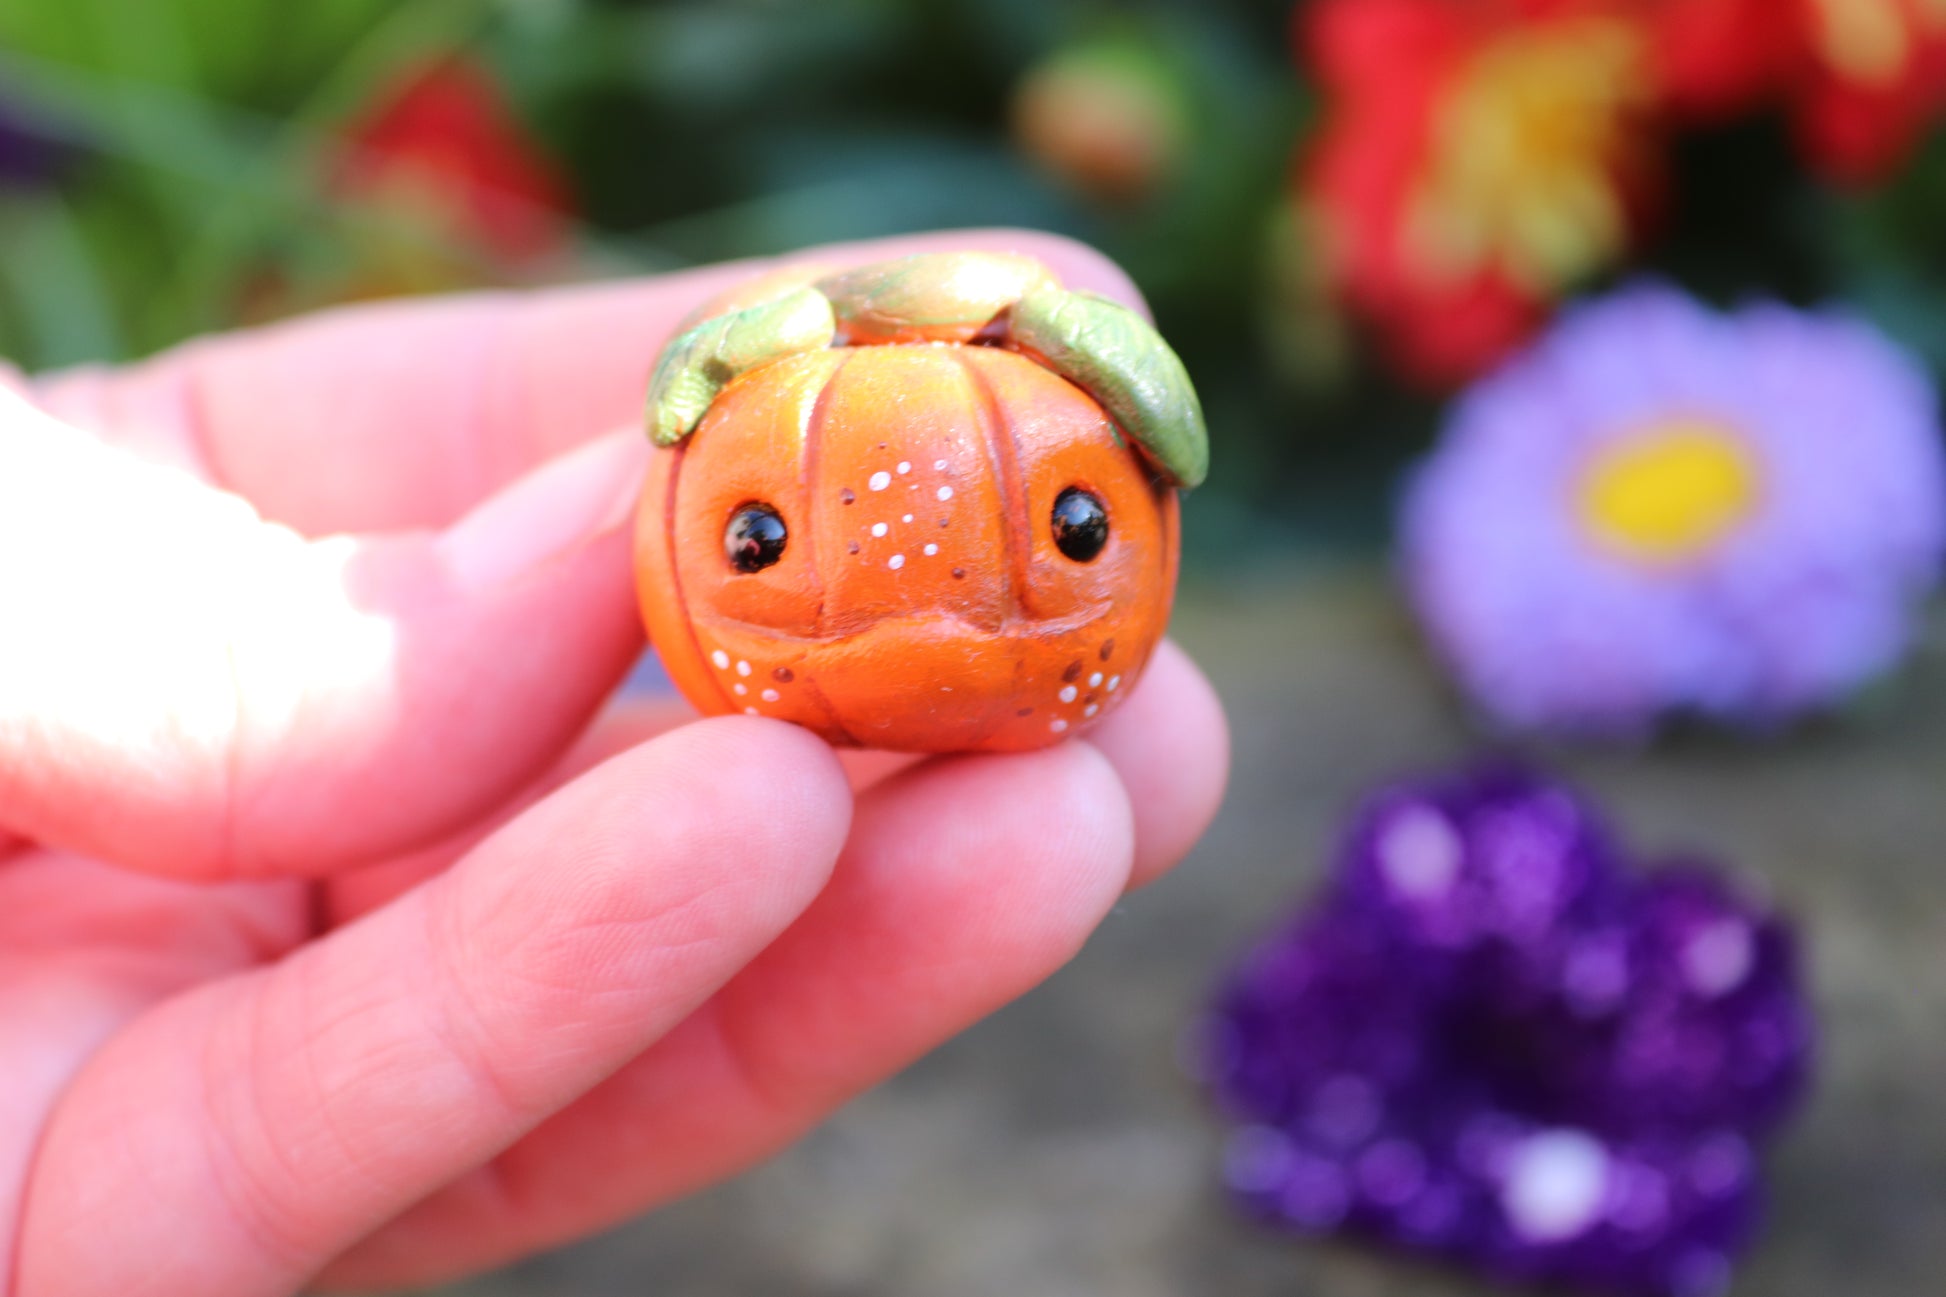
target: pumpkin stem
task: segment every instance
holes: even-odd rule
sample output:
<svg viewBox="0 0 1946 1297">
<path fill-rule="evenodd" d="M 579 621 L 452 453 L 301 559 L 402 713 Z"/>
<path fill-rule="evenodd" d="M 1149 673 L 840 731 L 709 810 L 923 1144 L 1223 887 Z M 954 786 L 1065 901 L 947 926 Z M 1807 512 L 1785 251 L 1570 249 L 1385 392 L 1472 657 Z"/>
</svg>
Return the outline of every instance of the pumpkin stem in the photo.
<svg viewBox="0 0 1946 1297">
<path fill-rule="evenodd" d="M 675 445 L 691 433 L 724 387 L 751 369 L 782 357 L 841 344 L 997 342 L 1029 356 L 1089 394 L 1165 481 L 1184 490 L 1202 483 L 1208 470 L 1208 433 L 1198 398 L 1179 358 L 1139 313 L 1094 293 L 1062 289 L 1040 261 L 1017 253 L 957 252 L 917 254 L 833 274 L 699 324 L 669 344 L 655 370 L 648 399 L 649 433 L 657 445 Z"/>
<path fill-rule="evenodd" d="M 916 254 L 824 277 L 815 284 L 831 301 L 844 341 L 852 344 L 938 342 L 971 342 L 999 316 L 1029 292 L 1057 286 L 1051 274 L 1039 260 L 1021 254 L 974 252 Z"/>
</svg>

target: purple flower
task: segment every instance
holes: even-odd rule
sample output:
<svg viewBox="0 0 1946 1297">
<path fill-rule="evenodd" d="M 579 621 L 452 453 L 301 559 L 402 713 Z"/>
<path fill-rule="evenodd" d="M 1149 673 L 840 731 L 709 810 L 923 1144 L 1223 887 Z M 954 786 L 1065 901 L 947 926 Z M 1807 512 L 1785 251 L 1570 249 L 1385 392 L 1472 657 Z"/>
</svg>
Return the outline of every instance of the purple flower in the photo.
<svg viewBox="0 0 1946 1297">
<path fill-rule="evenodd" d="M 1233 1128 L 1224 1177 L 1248 1212 L 1303 1232 L 1345 1231 L 1503 1275 L 1678 1297 L 1718 1292 L 1759 1221 L 1758 1143 L 1790 1113 L 1807 1081 L 1812 1031 L 1786 926 L 1698 865 L 1635 873 L 1587 804 L 1562 787 L 1508 769 L 1385 789 L 1359 813 L 1317 901 L 1243 962 L 1222 987 L 1198 1034 L 1198 1068 Z"/>
<path fill-rule="evenodd" d="M 1917 364 L 1864 322 L 1764 305 L 1720 316 L 1665 288 L 1637 287 L 1570 312 L 1546 339 L 1460 399 L 1438 448 L 1408 487 L 1401 522 L 1402 561 L 1412 597 L 1437 648 L 1473 699 L 1498 723 L 1516 729 L 1635 735 L 1672 712 L 1761 727 L 1834 702 L 1895 663 L 1910 637 L 1912 607 L 1935 583 L 1946 538 L 1946 482 L 1934 390 Z"/>
</svg>

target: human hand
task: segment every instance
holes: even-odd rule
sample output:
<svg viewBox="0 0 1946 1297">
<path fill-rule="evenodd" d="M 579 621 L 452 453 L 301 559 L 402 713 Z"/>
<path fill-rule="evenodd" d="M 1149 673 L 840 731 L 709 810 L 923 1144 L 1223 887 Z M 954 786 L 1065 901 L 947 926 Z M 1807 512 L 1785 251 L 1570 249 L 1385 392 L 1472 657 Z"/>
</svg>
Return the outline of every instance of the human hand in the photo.
<svg viewBox="0 0 1946 1297">
<path fill-rule="evenodd" d="M 1085 739 L 1031 754 L 903 759 L 835 755 L 803 730 L 759 718 L 696 720 L 674 703 L 603 703 L 640 650 L 625 521 L 647 447 L 634 424 L 647 365 L 682 315 L 751 269 L 747 264 L 611 286 L 362 308 L 191 346 L 128 370 L 0 384 L 0 1028 L 0 1265 L 17 1297 L 280 1294 L 312 1281 L 365 1288 L 428 1282 L 493 1265 L 602 1227 L 744 1168 L 794 1139 L 839 1104 L 1045 977 L 1071 955 L 1121 894 L 1184 855 L 1215 811 L 1227 759 L 1223 722 L 1207 683 L 1166 644 L 1133 696 Z M 1128 282 L 1092 252 L 1041 236 L 978 232 L 827 251 L 820 258 L 863 261 L 928 247 L 1013 247 L 1043 257 L 1070 283 L 1130 299 Z"/>
</svg>

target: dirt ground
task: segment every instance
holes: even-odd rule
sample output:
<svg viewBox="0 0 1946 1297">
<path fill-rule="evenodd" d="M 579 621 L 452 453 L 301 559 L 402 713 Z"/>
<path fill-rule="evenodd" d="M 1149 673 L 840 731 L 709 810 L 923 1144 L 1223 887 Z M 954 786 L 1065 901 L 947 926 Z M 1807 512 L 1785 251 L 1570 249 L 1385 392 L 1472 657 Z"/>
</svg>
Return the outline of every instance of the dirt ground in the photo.
<svg viewBox="0 0 1946 1297">
<path fill-rule="evenodd" d="M 1208 667 L 1229 707 L 1237 745 L 1232 792 L 1217 826 L 1194 858 L 1168 880 L 1126 901 L 1073 966 L 1031 995 L 852 1106 L 790 1153 L 740 1180 L 589 1242 L 444 1292 L 445 1297 L 720 1297 L 1093 1297 L 1441 1297 L 1485 1291 L 1467 1280 L 1361 1251 L 1268 1235 L 1234 1219 L 1212 1186 L 1218 1134 L 1175 1060 L 1179 1035 L 1216 972 L 1307 891 L 1338 816 L 1371 781 L 1444 762 L 1474 749 L 1462 716 L 1437 681 L 1377 572 L 1330 570 L 1191 592 L 1179 610 L 1175 632 Z M 1732 1291 L 1757 1297 L 1934 1297 L 1946 1287 L 1946 637 L 1937 627 L 1907 676 L 1857 715 L 1765 744 L 1692 734 L 1641 752 L 1548 752 L 1541 757 L 1603 798 L 1630 841 L 1649 852 L 1696 847 L 1761 881 L 1806 924 L 1825 1039 L 1817 1093 L 1772 1160 L 1773 1225 Z"/>
</svg>

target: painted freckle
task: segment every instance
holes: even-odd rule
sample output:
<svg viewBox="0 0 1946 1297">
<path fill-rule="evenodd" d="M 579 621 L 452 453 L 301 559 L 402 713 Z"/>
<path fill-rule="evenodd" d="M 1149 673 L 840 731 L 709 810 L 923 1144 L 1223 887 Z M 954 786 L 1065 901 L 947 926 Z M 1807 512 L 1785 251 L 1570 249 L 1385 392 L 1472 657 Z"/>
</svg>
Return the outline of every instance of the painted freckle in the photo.
<svg viewBox="0 0 1946 1297">
<path fill-rule="evenodd" d="M 1076 687 L 1072 685 L 1066 685 L 1059 691 L 1058 696 L 1061 702 L 1066 703 L 1072 703 L 1076 699 L 1078 692 Z"/>
<path fill-rule="evenodd" d="M 778 690 L 771 688 L 766 688 L 761 691 L 760 697 L 766 702 L 778 702 L 781 696 Z"/>
<path fill-rule="evenodd" d="M 888 567 L 893 570 L 897 570 L 903 567 L 905 562 L 905 558 L 903 554 L 894 554 L 888 561 Z"/>
<path fill-rule="evenodd" d="M 1056 718 L 1050 722 L 1050 730 L 1057 733 L 1065 731 L 1068 727 L 1068 722 L 1064 719 Z"/>
<path fill-rule="evenodd" d="M 896 470 L 900 475 L 904 475 L 910 472 L 911 468 L 911 464 L 905 461 L 901 461 L 896 465 Z"/>
<path fill-rule="evenodd" d="M 891 479 L 890 474 L 882 470 L 872 474 L 868 482 L 869 488 L 874 491 L 882 491 L 889 486 Z"/>
<path fill-rule="evenodd" d="M 1109 659 L 1115 646 L 1115 640 L 1111 638 L 1103 642 L 1100 647 L 1099 654 L 1100 659 L 1105 662 Z"/>
<path fill-rule="evenodd" d="M 1062 677 L 1064 682 L 1072 683 L 1080 679 L 1083 671 L 1083 663 L 1079 660 L 1074 660 L 1064 671 Z"/>
<path fill-rule="evenodd" d="M 772 675 L 774 679 L 782 683 L 788 683 L 794 680 L 794 672 L 789 668 L 782 665 L 773 670 Z"/>
<path fill-rule="evenodd" d="M 951 499 L 953 495 L 953 489 L 949 486 L 941 486 L 936 493 L 937 499 L 943 502 Z"/>
<path fill-rule="evenodd" d="M 847 543 L 847 549 L 849 554 L 856 554 L 860 552 L 860 546 L 858 542 L 854 540 Z"/>
<path fill-rule="evenodd" d="M 1102 684 L 1104 677 L 1102 673 L 1097 671 L 1090 675 L 1088 682 L 1089 688 L 1097 688 Z"/>
<path fill-rule="evenodd" d="M 752 670 L 750 663 L 746 660 L 739 660 L 736 664 L 736 670 L 738 675 L 747 677 L 751 674 Z"/>
<path fill-rule="evenodd" d="M 1112 692 L 1118 688 L 1121 678 L 1118 674 L 1109 678 L 1106 684 L 1107 691 Z"/>
<path fill-rule="evenodd" d="M 1030 707 L 1026 707 L 1018 710 L 1016 714 L 1019 718 L 1024 718 L 1033 714 L 1034 708 Z"/>
<path fill-rule="evenodd" d="M 712 652 L 710 661 L 719 669 L 727 669 L 730 665 L 730 659 L 725 651 L 719 649 Z"/>
<path fill-rule="evenodd" d="M 870 531 L 872 536 L 877 537 L 884 537 L 888 531 L 888 524 L 880 522 L 872 525 Z"/>
<path fill-rule="evenodd" d="M 923 548 L 923 553 L 927 556 L 935 556 L 938 552 L 938 545 L 933 543 L 928 543 Z"/>
<path fill-rule="evenodd" d="M 856 498 L 855 492 L 848 487 L 841 490 L 839 499 L 843 505 L 849 505 L 855 502 Z"/>
<path fill-rule="evenodd" d="M 965 569 L 957 567 L 951 570 L 951 574 L 954 579 L 964 579 L 966 575 Z"/>
</svg>

